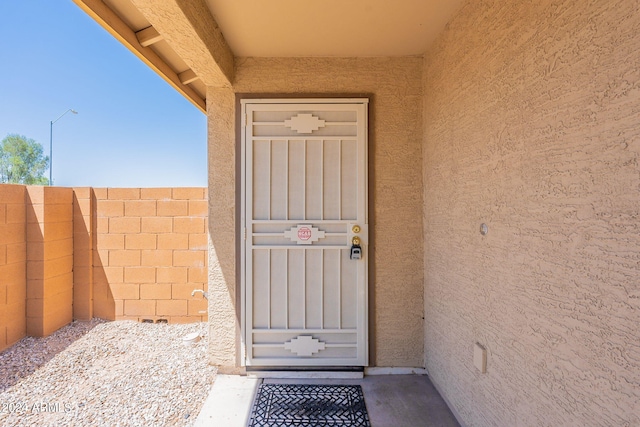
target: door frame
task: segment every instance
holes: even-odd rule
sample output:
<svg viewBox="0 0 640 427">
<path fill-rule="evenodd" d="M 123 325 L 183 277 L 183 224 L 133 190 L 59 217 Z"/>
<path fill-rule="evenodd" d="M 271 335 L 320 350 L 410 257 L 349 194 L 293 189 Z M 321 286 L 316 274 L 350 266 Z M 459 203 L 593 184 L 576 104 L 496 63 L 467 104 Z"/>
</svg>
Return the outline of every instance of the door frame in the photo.
<svg viewBox="0 0 640 427">
<path fill-rule="evenodd" d="M 372 284 L 374 268 L 374 218 L 372 206 L 372 189 L 370 185 L 373 174 L 372 166 L 369 161 L 372 149 L 371 132 L 370 128 L 372 103 L 371 96 L 347 96 L 322 94 L 317 97 L 313 95 L 285 94 L 236 94 L 236 152 L 240 154 L 236 159 L 236 233 L 238 240 L 236 247 L 236 254 L 240 261 L 236 265 L 237 288 L 236 299 L 237 314 L 240 326 L 237 337 L 237 348 L 241 351 L 237 353 L 237 366 L 247 367 L 247 351 L 246 332 L 247 325 L 246 314 L 246 232 L 245 228 L 246 218 L 246 140 L 245 127 L 246 121 L 245 104 L 335 104 L 364 103 L 366 110 L 364 120 L 365 141 L 364 166 L 365 181 L 364 202 L 365 216 L 368 229 L 367 266 L 365 270 L 364 303 L 365 316 L 363 329 L 366 366 L 371 366 L 371 362 L 375 349 L 372 337 L 374 330 L 372 311 L 374 307 L 373 294 L 369 291 Z M 290 369 L 303 369 L 306 367 L 293 365 Z M 322 370 L 323 366 L 318 365 L 314 367 Z M 277 369 L 287 368 L 281 366 Z"/>
</svg>

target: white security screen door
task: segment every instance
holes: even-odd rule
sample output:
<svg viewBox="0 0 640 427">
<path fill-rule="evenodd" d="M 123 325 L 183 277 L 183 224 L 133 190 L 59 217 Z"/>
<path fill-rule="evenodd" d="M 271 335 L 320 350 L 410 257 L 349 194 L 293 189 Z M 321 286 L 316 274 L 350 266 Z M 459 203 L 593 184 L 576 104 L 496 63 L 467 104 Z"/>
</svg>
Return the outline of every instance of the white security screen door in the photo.
<svg viewBox="0 0 640 427">
<path fill-rule="evenodd" d="M 367 274 L 368 252 L 367 181 L 367 99 L 326 100 L 242 100 L 242 137 L 243 189 L 242 224 L 244 236 L 242 243 L 242 275 L 244 310 L 244 343 L 247 366 L 366 366 L 368 362 L 367 327 Z M 351 250 L 355 239 L 361 249 Z"/>
</svg>

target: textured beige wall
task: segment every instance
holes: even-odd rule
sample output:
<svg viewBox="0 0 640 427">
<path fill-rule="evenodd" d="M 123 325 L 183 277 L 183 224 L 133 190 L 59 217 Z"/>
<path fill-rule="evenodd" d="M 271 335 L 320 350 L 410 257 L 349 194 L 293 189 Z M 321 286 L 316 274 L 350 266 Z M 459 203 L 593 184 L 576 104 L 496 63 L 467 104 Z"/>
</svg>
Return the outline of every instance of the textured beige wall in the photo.
<svg viewBox="0 0 640 427">
<path fill-rule="evenodd" d="M 638 1 L 520 1 L 470 0 L 424 58 L 424 145 L 426 365 L 432 378 L 467 426 L 640 426 L 640 250 L 640 18 Z M 479 374 L 472 365 L 473 343 L 479 342 L 488 349 L 487 374 Z M 484 237 L 478 232 L 481 222 L 488 223 L 489 233 Z"/>
<path fill-rule="evenodd" d="M 235 201 L 236 194 L 235 121 L 235 94 L 229 89 L 207 88 L 208 131 L 209 213 L 209 269 L 208 273 L 209 299 L 209 360 L 212 365 L 219 365 L 219 373 L 235 373 L 240 363 L 240 308 L 236 304 L 237 297 L 236 288 L 236 231 L 235 220 L 236 216 Z"/>
<path fill-rule="evenodd" d="M 423 366 L 423 320 L 422 215 L 421 138 L 421 58 L 394 58 L 329 59 L 325 58 L 252 58 L 236 59 L 236 78 L 234 89 L 236 93 L 298 96 L 308 94 L 318 97 L 324 94 L 357 96 L 372 95 L 370 110 L 371 129 L 370 140 L 370 193 L 373 197 L 371 216 L 374 256 L 370 287 L 371 299 L 372 366 Z M 229 92 L 210 89 L 208 96 L 210 166 L 209 197 L 211 201 L 210 234 L 215 240 L 211 248 L 210 290 L 217 287 L 212 281 L 218 280 L 221 304 L 227 309 L 216 323 L 211 317 L 212 332 L 221 330 L 218 324 L 236 314 L 229 302 L 232 291 L 233 235 L 224 240 L 216 235 L 232 224 L 235 191 L 233 174 L 235 139 L 233 113 L 235 106 Z M 228 344 L 234 326 L 228 323 L 225 328 Z M 216 268 L 220 253 L 224 253 L 223 266 Z M 210 310 L 218 309 L 221 305 L 211 300 Z"/>
</svg>

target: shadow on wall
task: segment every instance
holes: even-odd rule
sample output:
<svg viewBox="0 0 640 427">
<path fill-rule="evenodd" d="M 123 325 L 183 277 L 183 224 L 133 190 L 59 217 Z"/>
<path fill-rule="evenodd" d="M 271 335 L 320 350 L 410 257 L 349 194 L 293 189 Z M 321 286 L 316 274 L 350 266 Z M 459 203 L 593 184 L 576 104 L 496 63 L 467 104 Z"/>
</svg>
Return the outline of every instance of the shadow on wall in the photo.
<svg viewBox="0 0 640 427">
<path fill-rule="evenodd" d="M 74 222 L 85 223 L 85 228 L 78 227 L 76 232 L 88 234 L 90 243 L 86 250 L 78 248 L 77 263 L 88 266 L 89 273 L 83 277 L 75 277 L 83 301 L 93 299 L 93 316 L 114 320 L 127 320 L 178 323 L 202 322 L 207 320 L 207 300 L 191 295 L 194 290 L 207 291 L 207 257 L 208 251 L 207 228 L 208 203 L 206 197 L 206 188 L 94 188 L 84 195 L 87 199 L 78 198 L 78 206 L 90 213 L 83 216 L 83 222 L 77 216 Z M 92 297 L 82 290 L 86 288 L 93 290 Z"/>
<path fill-rule="evenodd" d="M 26 257 L 26 222 L 25 195 L 26 191 L 24 186 L 2 184 L 0 188 L 0 351 L 20 340 L 26 335 Z"/>
<path fill-rule="evenodd" d="M 101 253 L 97 237 L 98 217 L 96 197 L 93 188 L 74 188 L 74 319 L 88 320 L 94 317 L 110 320 L 116 320 L 116 313 L 115 302 L 109 286 L 109 281 L 101 257 Z M 108 251 L 104 254 L 108 256 Z"/>
<path fill-rule="evenodd" d="M 26 249 L 27 257 L 26 280 L 26 306 L 27 336 L 45 336 L 71 322 L 73 318 L 73 254 L 74 250 L 73 233 L 73 190 L 69 188 L 30 186 L 26 188 Z"/>
<path fill-rule="evenodd" d="M 93 302 L 93 314 L 97 317 L 110 320 L 116 320 L 116 316 L 115 301 L 109 283 L 107 276 L 104 269 L 104 265 L 99 255 L 96 254 L 94 259 L 93 270 L 94 283 L 93 292 L 94 299 Z"/>
<path fill-rule="evenodd" d="M 0 351 L 28 335 L 44 337 L 75 320 L 89 320 L 95 317 L 111 320 L 147 320 L 174 323 L 188 323 L 207 321 L 207 301 L 191 295 L 194 290 L 207 291 L 207 188 L 110 188 L 106 189 L 0 185 Z"/>
<path fill-rule="evenodd" d="M 43 302 L 45 285 L 44 280 L 45 275 L 44 268 L 44 234 L 38 219 L 43 216 L 44 210 L 41 202 L 38 210 L 34 205 L 33 194 L 29 193 L 27 186 L 25 193 L 26 235 L 26 284 L 25 288 L 26 294 L 25 299 L 26 335 L 34 337 L 43 336 L 43 320 L 44 311 Z"/>
</svg>

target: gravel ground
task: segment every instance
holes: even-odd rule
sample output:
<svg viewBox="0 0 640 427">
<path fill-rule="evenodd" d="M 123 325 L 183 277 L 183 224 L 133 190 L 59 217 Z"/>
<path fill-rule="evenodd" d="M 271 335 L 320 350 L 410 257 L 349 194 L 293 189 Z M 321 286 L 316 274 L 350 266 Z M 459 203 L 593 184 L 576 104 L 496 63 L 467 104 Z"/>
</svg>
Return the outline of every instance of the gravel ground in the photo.
<svg viewBox="0 0 640 427">
<path fill-rule="evenodd" d="M 156 324 L 127 321 L 109 322 L 95 318 L 90 322 L 74 322 L 45 338 L 25 338 L 0 354 L 0 426 L 7 426 L 189 426 L 193 424 L 215 379 L 215 369 L 207 364 L 205 337 L 193 346 L 183 345 L 182 338 L 189 333 L 206 331 L 205 324 Z"/>
</svg>

